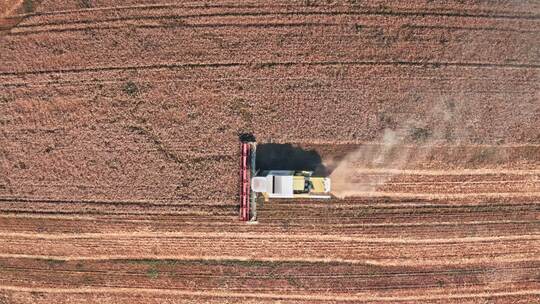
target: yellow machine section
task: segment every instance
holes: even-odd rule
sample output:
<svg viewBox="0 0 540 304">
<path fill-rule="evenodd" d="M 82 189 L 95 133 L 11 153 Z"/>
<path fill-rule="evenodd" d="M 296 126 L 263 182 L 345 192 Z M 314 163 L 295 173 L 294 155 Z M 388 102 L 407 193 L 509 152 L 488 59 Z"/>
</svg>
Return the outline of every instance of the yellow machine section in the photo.
<svg viewBox="0 0 540 304">
<path fill-rule="evenodd" d="M 313 187 L 312 192 L 317 193 L 323 193 L 325 192 L 324 179 L 323 177 L 311 177 L 310 180 L 312 183 Z"/>
<path fill-rule="evenodd" d="M 303 191 L 305 187 L 305 177 L 303 176 L 293 176 L 293 190 L 296 191 Z"/>
</svg>

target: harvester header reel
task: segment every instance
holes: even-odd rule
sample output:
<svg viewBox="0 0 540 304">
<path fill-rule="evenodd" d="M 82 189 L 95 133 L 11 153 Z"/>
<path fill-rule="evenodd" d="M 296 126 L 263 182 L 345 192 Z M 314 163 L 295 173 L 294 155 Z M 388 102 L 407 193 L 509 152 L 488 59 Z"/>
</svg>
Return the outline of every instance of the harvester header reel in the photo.
<svg viewBox="0 0 540 304">
<path fill-rule="evenodd" d="M 240 197 L 240 215 L 242 221 L 256 221 L 256 193 L 251 190 L 251 177 L 256 175 L 255 167 L 256 153 L 256 142 L 241 141 L 241 145 L 240 184 L 241 182 Z"/>
</svg>

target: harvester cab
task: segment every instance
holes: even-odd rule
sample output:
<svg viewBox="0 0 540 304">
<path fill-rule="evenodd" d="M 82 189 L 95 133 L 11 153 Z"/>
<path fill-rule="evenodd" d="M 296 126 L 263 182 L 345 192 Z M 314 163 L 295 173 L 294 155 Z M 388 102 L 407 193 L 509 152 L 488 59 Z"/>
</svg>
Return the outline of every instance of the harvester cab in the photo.
<svg viewBox="0 0 540 304">
<path fill-rule="evenodd" d="M 261 193 L 267 202 L 271 198 L 318 198 L 325 199 L 330 198 L 329 192 L 330 190 L 330 179 L 323 177 L 313 177 L 313 172 L 309 171 L 272 170 L 264 172 L 259 176 L 252 177 L 251 182 L 251 190 L 257 193 Z"/>
<path fill-rule="evenodd" d="M 241 142 L 241 177 L 240 206 L 241 220 L 253 222 L 257 220 L 256 209 L 256 204 L 257 198 L 260 194 L 266 202 L 274 198 L 286 198 L 295 199 L 299 198 L 308 199 L 330 199 L 331 184 L 329 177 L 322 177 L 314 176 L 312 171 L 290 170 L 267 170 L 260 172 L 255 168 L 256 160 L 256 152 L 257 144 L 254 142 Z"/>
</svg>

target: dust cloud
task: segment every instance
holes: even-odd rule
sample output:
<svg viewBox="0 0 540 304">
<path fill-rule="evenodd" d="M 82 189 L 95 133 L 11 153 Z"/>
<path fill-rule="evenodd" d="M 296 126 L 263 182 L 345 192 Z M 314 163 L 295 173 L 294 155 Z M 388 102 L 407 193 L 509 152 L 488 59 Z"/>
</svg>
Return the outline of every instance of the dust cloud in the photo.
<svg viewBox="0 0 540 304">
<path fill-rule="evenodd" d="M 434 147 L 448 145 L 458 147 L 455 151 L 460 152 L 459 146 L 463 144 L 470 134 L 463 122 L 464 118 L 462 114 L 463 109 L 451 100 L 446 100 L 436 104 L 422 115 L 423 119 L 411 119 L 400 124 L 393 128 L 384 129 L 379 139 L 374 143 L 367 143 L 361 146 L 338 161 L 327 159 L 323 162 L 331 170 L 332 191 L 333 195 L 339 198 L 364 195 L 376 192 L 404 169 L 415 169 L 422 168 L 422 162 L 433 161 L 435 152 Z M 471 155 L 459 155 L 463 158 L 471 157 Z M 491 163 L 495 163 L 496 159 L 486 160 Z M 492 153 L 493 157 L 497 157 L 497 153 Z"/>
<path fill-rule="evenodd" d="M 341 198 L 349 196 L 355 196 L 376 191 L 378 187 L 384 184 L 396 174 L 395 171 L 403 168 L 408 164 L 420 161 L 425 157 L 425 153 L 429 150 L 424 148 L 430 144 L 425 142 L 423 150 L 407 144 L 408 138 L 415 127 L 405 126 L 395 130 L 389 129 L 385 129 L 380 143 L 374 144 L 365 144 L 355 151 L 345 156 L 346 157 L 336 164 L 331 163 L 327 165 L 334 168 L 330 176 L 332 183 L 332 192 L 336 197 Z"/>
<path fill-rule="evenodd" d="M 512 144 L 505 145 L 504 140 L 508 138 L 506 133 L 517 132 L 518 128 L 524 131 L 538 123 L 535 117 L 540 109 L 538 103 L 526 102 L 513 106 L 512 112 L 504 113 L 494 120 L 497 125 L 481 122 L 484 118 L 479 116 L 483 109 L 481 104 L 467 103 L 467 97 L 457 94 L 442 98 L 431 107 L 413 118 L 394 124 L 392 128 L 385 128 L 374 142 L 363 144 L 359 148 L 340 159 L 324 159 L 323 163 L 329 170 L 332 183 L 332 192 L 336 197 L 361 196 L 380 193 L 384 185 L 394 178 L 408 170 L 434 170 L 438 172 L 448 170 L 489 169 L 493 170 L 504 169 L 516 170 L 538 165 L 538 150 L 523 150 L 519 153 L 512 149 Z M 489 135 L 480 137 L 477 128 L 491 128 Z M 512 130 L 507 132 L 501 129 L 503 126 Z"/>
</svg>

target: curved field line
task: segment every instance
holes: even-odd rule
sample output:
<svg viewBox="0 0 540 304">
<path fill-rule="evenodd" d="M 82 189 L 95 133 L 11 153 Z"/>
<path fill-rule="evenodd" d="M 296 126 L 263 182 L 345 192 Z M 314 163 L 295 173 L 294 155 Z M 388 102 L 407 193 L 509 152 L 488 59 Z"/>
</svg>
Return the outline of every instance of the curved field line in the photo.
<svg viewBox="0 0 540 304">
<path fill-rule="evenodd" d="M 226 298 L 248 298 L 271 299 L 302 300 L 325 301 L 410 301 L 429 300 L 452 299 L 481 298 L 486 298 L 533 295 L 540 295 L 540 289 L 532 290 L 525 290 L 506 292 L 488 292 L 453 294 L 439 294 L 415 296 L 373 296 L 369 295 L 361 296 L 352 296 L 332 295 L 326 296 L 321 294 L 317 295 L 310 294 L 300 295 L 268 293 L 246 293 L 224 292 L 190 291 L 167 289 L 145 288 L 96 287 L 66 288 L 55 288 L 27 287 L 0 285 L 0 290 L 24 292 L 60 293 L 64 294 L 69 293 L 108 293 L 123 294 L 144 293 L 183 296 L 215 297 Z"/>
<path fill-rule="evenodd" d="M 14 2 L 13 2 L 11 6 L 5 10 L 6 11 L 1 14 L 0 15 L 0 37 L 1 37 L 3 33 L 1 32 L 7 32 L 13 27 L 19 23 L 23 18 L 22 17 L 12 18 L 10 16 L 12 13 L 18 10 L 22 7 L 23 3 L 23 0 L 19 0 Z"/>
<path fill-rule="evenodd" d="M 145 28 L 149 29 L 164 28 L 176 28 L 180 27 L 187 28 L 217 28 L 221 27 L 258 28 L 299 27 L 311 27 L 320 26 L 324 27 L 335 26 L 339 26 L 339 24 L 329 23 L 216 23 L 212 24 L 188 24 L 166 25 L 119 25 L 115 26 L 93 27 L 63 28 L 28 31 L 18 31 L 9 33 L 10 36 L 24 36 L 33 34 L 52 33 L 57 33 L 72 32 L 92 30 L 106 30 L 128 28 Z"/>
<path fill-rule="evenodd" d="M 143 24 L 139 25 L 134 24 L 106 26 L 89 26 L 79 27 L 57 28 L 30 30 L 20 30 L 10 33 L 11 36 L 16 36 L 37 34 L 44 33 L 57 33 L 72 32 L 92 30 L 104 30 L 130 28 L 201 28 L 224 27 L 243 27 L 247 28 L 254 27 L 315 27 L 327 27 L 331 26 L 340 27 L 344 25 L 339 23 L 307 22 L 302 22 L 292 23 L 214 23 L 194 24 L 184 23 L 180 24 L 146 25 Z M 498 31 L 502 32 L 529 33 L 536 33 L 539 31 L 501 28 L 450 27 L 440 26 L 409 26 L 410 28 L 423 29 L 451 30 L 484 31 Z M 358 36 L 358 34 L 351 34 L 347 35 L 323 35 L 326 37 L 331 37 Z M 16 29 L 21 29 L 28 28 L 33 25 L 21 25 Z M 115 22 L 124 20 L 113 20 L 102 22 Z M 95 24 L 90 22 L 87 24 Z"/>
<path fill-rule="evenodd" d="M 35 233 L 0 232 L 0 237 L 19 238 L 58 240 L 69 239 L 89 239 L 112 238 L 222 238 L 247 239 L 307 240 L 334 241 L 370 243 L 407 244 L 449 244 L 464 243 L 487 242 L 512 241 L 525 240 L 529 241 L 540 240 L 540 234 L 520 235 L 485 237 L 470 237 L 435 239 L 415 239 L 393 238 L 376 238 L 354 237 L 335 235 L 322 235 L 300 234 L 292 235 L 288 234 L 232 233 L 200 232 L 160 232 L 156 233 L 142 232 L 106 233 L 59 233 L 57 234 Z"/>
<path fill-rule="evenodd" d="M 66 10 L 62 10 L 43 12 L 39 12 L 15 15 L 11 17 L 17 18 L 21 16 L 28 17 L 41 16 L 60 15 L 76 13 L 81 13 L 103 11 L 116 11 L 134 9 L 148 10 L 157 9 L 165 9 L 173 7 L 177 8 L 198 9 L 203 8 L 207 9 L 212 8 L 222 8 L 239 9 L 244 8 L 244 9 L 268 7 L 269 8 L 285 8 L 290 6 L 288 5 L 266 5 L 262 6 L 252 5 L 217 5 L 208 3 L 204 5 L 183 5 L 176 3 L 170 3 L 166 4 L 147 4 L 124 6 L 108 6 L 93 8 L 76 9 Z"/>
<path fill-rule="evenodd" d="M 141 20 L 180 19 L 210 18 L 221 17 L 250 17 L 273 16 L 284 16 L 288 17 L 293 16 L 361 16 L 371 15 L 378 16 L 391 16 L 395 17 L 410 16 L 424 16 L 447 17 L 466 17 L 477 18 L 500 19 L 512 19 L 535 20 L 540 19 L 540 15 L 536 14 L 522 15 L 500 14 L 477 14 L 454 12 L 412 11 L 379 11 L 370 9 L 362 11 L 301 11 L 271 12 L 234 12 L 206 13 L 183 15 L 138 16 L 121 17 L 96 20 L 82 20 L 62 22 L 46 22 L 31 24 L 27 24 L 20 27 L 36 27 L 54 25 L 58 25 L 63 26 L 73 24 L 91 24 L 107 22 Z"/>
<path fill-rule="evenodd" d="M 155 9 L 179 8 L 194 9 L 209 9 L 222 8 L 237 9 L 278 8 L 302 8 L 306 9 L 306 5 L 282 4 L 266 4 L 262 5 L 244 4 L 240 5 L 218 4 L 207 3 L 203 5 L 184 5 L 176 3 L 161 3 L 159 4 L 148 4 L 120 6 L 106 6 L 93 8 L 75 9 L 60 10 L 54 11 L 29 13 L 18 15 L 23 17 L 36 16 L 58 15 L 102 11 L 116 11 L 132 9 L 150 10 Z M 435 9 L 419 12 L 418 13 L 423 15 L 432 13 L 437 14 L 466 14 L 466 16 L 474 17 L 479 15 L 488 17 L 493 16 L 508 16 L 511 18 L 519 17 L 520 16 L 531 17 L 530 11 L 523 15 L 523 11 L 516 13 L 513 11 L 506 11 L 502 10 L 496 11 L 491 11 L 481 10 L 482 14 L 475 14 L 467 13 L 467 10 L 454 10 L 446 8 L 445 9 L 435 8 Z M 380 7 L 369 6 L 365 6 L 361 8 L 365 11 L 380 10 Z M 397 11 L 407 9 L 402 7 L 396 7 L 393 12 Z M 352 8 L 349 6 L 341 6 L 345 8 Z"/>
</svg>

